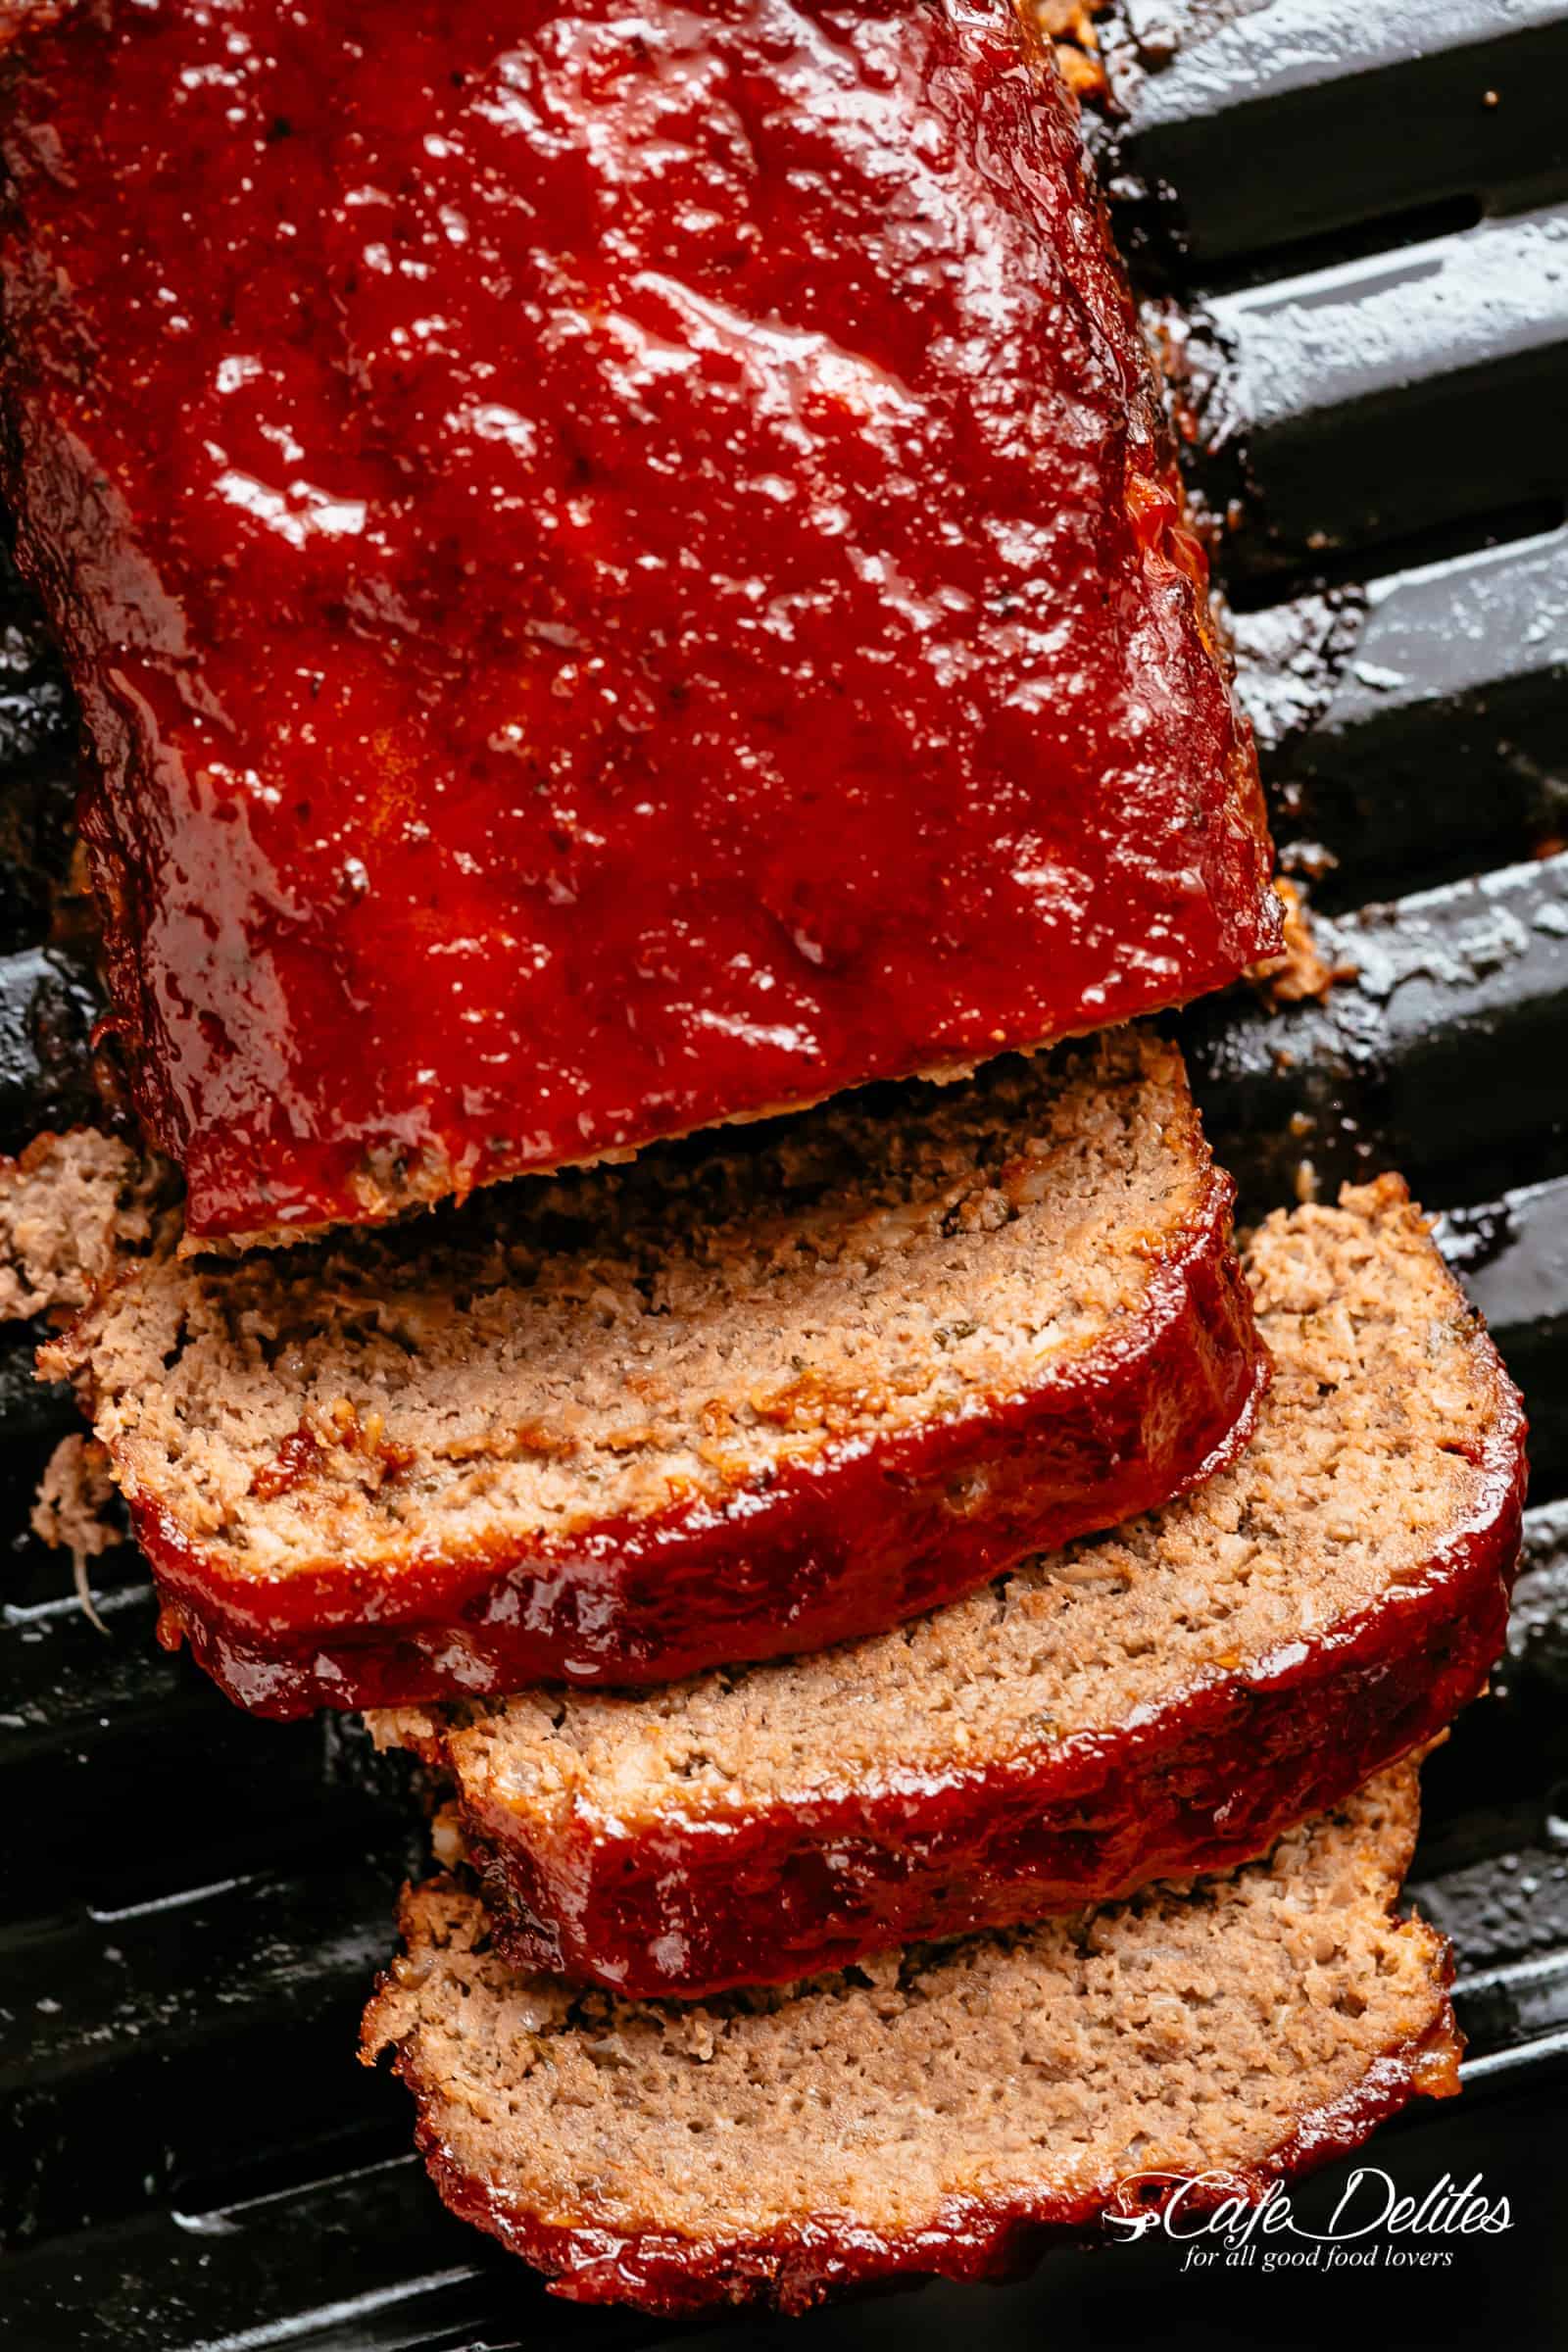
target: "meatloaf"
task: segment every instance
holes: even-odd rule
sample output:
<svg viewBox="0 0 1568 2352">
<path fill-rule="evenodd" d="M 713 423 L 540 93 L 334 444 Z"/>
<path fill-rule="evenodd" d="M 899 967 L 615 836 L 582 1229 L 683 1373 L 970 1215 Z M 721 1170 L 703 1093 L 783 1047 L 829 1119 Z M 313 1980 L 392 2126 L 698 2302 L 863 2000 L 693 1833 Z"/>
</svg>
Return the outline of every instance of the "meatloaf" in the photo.
<svg viewBox="0 0 1568 2352">
<path fill-rule="evenodd" d="M 721 1150 L 667 1145 L 629 1164 L 508 1187 L 388 1232 L 233 1257 L 144 1260 L 43 1360 L 78 1377 L 166 1600 L 166 1622 L 240 1702 L 270 1713 L 514 1690 L 538 1678 L 639 1683 L 875 1630 L 984 1582 L 1011 1558 L 1166 1498 L 1230 1460 L 1249 1436 L 1267 1370 L 1230 1236 L 1231 1184 L 1209 1161 L 1176 1050 L 1136 1031 L 994 1064 L 969 1082 L 880 1091 L 735 1134 Z"/>
<path fill-rule="evenodd" d="M 1525 1433 L 1517 1396 L 1398 1184 L 1390 1179 L 1327 1206 L 1273 1217 L 1250 1242 L 1247 1262 L 1275 1374 L 1252 1446 L 1232 1469 L 1155 1514 L 1024 1566 L 916 1625 L 819 1656 L 724 1674 L 635 1696 L 545 1690 L 505 1700 L 372 1716 L 379 1738 L 412 1746 L 454 1778 L 461 1829 L 496 1915 L 496 1943 L 510 1958 L 635 1994 L 690 1994 L 839 1967 L 886 1944 L 1015 1922 L 1121 1895 L 1153 1878 L 1234 1864 L 1439 1730 L 1479 1690 L 1500 1650 L 1520 1536 Z"/>
<path fill-rule="evenodd" d="M 60 1320 L 80 1311 L 125 1260 L 152 1249 L 172 1212 L 167 1170 L 148 1160 L 122 1138 L 89 1129 L 73 1129 L 63 1134 L 41 1133 L 16 1157 L 0 1157 L 0 1322 L 49 1315 Z"/>
<path fill-rule="evenodd" d="M 719 0 L 701 9 L 627 10 L 616 0 L 402 0 L 392 40 L 383 0 L 102 1 L 25 14 L 0 67 L 1 481 L 17 513 L 19 558 L 57 624 L 98 759 L 81 819 L 106 930 L 113 1023 L 152 1140 L 184 1169 L 193 1233 L 269 1235 L 386 1214 L 512 1173 L 602 1158 L 710 1123 L 798 1105 L 872 1078 L 949 1072 L 1211 990 L 1278 944 L 1255 762 L 1210 631 L 1202 558 L 1183 514 L 1150 364 L 1048 46 L 1013 0 Z"/>
<path fill-rule="evenodd" d="M 556 2293 L 669 2314 L 756 2300 L 799 2310 L 847 2285 L 909 2275 L 990 2278 L 1020 2268 L 1057 2232 L 1095 2230 L 1183 2193 L 1191 2210 L 1246 2197 L 1353 2146 L 1415 2091 L 1441 2096 L 1458 2087 L 1446 1946 L 1430 1927 L 1390 1915 L 1416 1832 L 1416 1775 L 1409 1766 L 1385 1776 L 1233 1876 L 1148 1890 L 1125 1905 L 944 1947 L 914 1945 L 782 1992 L 733 1993 L 701 2006 L 641 2003 L 511 1972 L 495 1951 L 480 1902 L 450 1879 L 404 1897 L 404 1948 L 366 2014 L 366 2058 L 389 2043 L 416 2105 L 418 2142 L 445 2201 L 550 2276 Z"/>
</svg>

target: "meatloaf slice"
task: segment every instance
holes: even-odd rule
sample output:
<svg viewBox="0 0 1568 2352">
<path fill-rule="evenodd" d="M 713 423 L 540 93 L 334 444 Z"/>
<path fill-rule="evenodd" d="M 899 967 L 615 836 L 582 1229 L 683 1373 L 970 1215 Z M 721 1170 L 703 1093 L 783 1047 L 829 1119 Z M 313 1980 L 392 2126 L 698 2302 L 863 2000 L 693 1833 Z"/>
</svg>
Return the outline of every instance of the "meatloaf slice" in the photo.
<svg viewBox="0 0 1568 2352">
<path fill-rule="evenodd" d="M 368 2061 L 388 2043 L 416 2103 L 418 2142 L 445 2201 L 548 2274 L 559 2294 L 671 2313 L 758 2299 L 798 2310 L 848 2284 L 910 2274 L 986 2278 L 1020 2268 L 1055 2233 L 1141 2212 L 1187 2180 L 1195 2206 L 1246 2196 L 1354 2145 L 1415 2091 L 1444 2096 L 1458 2086 L 1446 1945 L 1430 1927 L 1390 1915 L 1416 1833 L 1417 1775 L 1406 1766 L 1376 1781 L 1236 1875 L 1149 1889 L 1125 1905 L 943 1947 L 915 1945 L 779 1992 L 733 1993 L 702 2006 L 643 2003 L 513 1973 L 494 1949 L 483 1906 L 461 1885 L 442 1879 L 404 1897 L 404 1948 L 368 2009 L 363 2045 Z"/>
<path fill-rule="evenodd" d="M 1062 87 L 1024 0 L 744 0 L 635 10 L 616 0 L 400 0 L 391 41 L 385 0 L 227 0 L 218 7 L 102 4 L 27 11 L 0 65 L 1 477 L 18 516 L 18 556 L 58 626 L 98 759 L 82 820 L 105 922 L 114 1020 L 153 1140 L 185 1169 L 193 1232 L 253 1234 L 369 1219 L 505 1175 L 618 1154 L 651 1140 L 1121 1021 L 1222 984 L 1279 943 L 1256 765 L 1209 627 L 1202 556 L 1184 515 L 1152 369 Z"/>
<path fill-rule="evenodd" d="M 1011 1558 L 1170 1496 L 1231 1458 L 1250 1434 L 1266 1368 L 1230 1237 L 1231 1183 L 1210 1162 L 1175 1049 L 1124 1031 L 1052 1056 L 1007 1059 L 950 1089 L 916 1085 L 750 1129 L 720 1151 L 668 1146 L 627 1166 L 522 1184 L 389 1233 L 236 1260 L 169 1258 L 134 1271 L 48 1360 L 78 1372 L 176 1631 L 233 1695 L 264 1713 L 512 1690 L 539 1678 L 638 1683 L 876 1630 L 982 1583 Z"/>
<path fill-rule="evenodd" d="M 505 1701 L 372 1717 L 378 1731 L 448 1768 L 508 1955 L 639 1994 L 794 1978 L 895 1942 L 1017 1921 L 1122 1894 L 1154 1877 L 1234 1864 L 1435 1732 L 1479 1690 L 1500 1648 L 1520 1529 L 1525 1435 L 1517 1397 L 1397 1182 L 1390 1179 L 1327 1206 L 1275 1216 L 1252 1238 L 1247 1261 L 1275 1376 L 1250 1451 L 1198 1492 L 1132 1525 L 1041 1559 L 910 1627 L 816 1657 L 721 1675 L 635 1697 L 545 1690 Z"/>
<path fill-rule="evenodd" d="M 168 1214 L 169 1173 L 121 1138 L 87 1128 L 38 1135 L 17 1157 L 0 1157 L 0 1321 L 29 1319 L 46 1313 L 60 1318 L 80 1311 L 124 1259 L 153 1248 Z"/>
</svg>

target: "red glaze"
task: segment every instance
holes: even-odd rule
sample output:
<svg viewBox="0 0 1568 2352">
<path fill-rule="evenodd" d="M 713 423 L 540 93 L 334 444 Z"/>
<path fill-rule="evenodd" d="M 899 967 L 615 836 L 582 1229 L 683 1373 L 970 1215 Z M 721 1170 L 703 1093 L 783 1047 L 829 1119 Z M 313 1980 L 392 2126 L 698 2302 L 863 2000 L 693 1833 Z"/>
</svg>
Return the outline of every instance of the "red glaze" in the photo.
<svg viewBox="0 0 1568 2352">
<path fill-rule="evenodd" d="M 5 68 L 5 466 L 23 559 L 58 624 L 102 765 L 81 819 L 105 914 L 113 1016 L 150 1131 L 187 1174 L 191 1230 L 213 1235 L 377 1217 L 415 1200 L 1125 1018 L 1221 985 L 1279 941 L 1255 765 L 1209 636 L 1201 558 L 1182 513 L 1139 326 L 1088 180 L 1071 104 L 1009 0 L 716 0 L 705 9 L 629 9 L 619 0 L 404 0 L 392 38 L 382 0 L 101 0 L 22 31 Z"/>
<path fill-rule="evenodd" d="M 131 1518 L 165 1601 L 159 1633 L 171 1647 L 186 1637 L 199 1662 L 239 1704 L 268 1716 L 508 1692 L 541 1680 L 631 1685 L 670 1680 L 714 1664 L 813 1649 L 886 1627 L 975 1588 L 1016 1559 L 1171 1499 L 1231 1463 L 1250 1440 L 1269 1372 L 1230 1236 L 1232 1180 L 1209 1166 L 1195 1213 L 1152 1269 L 1144 1309 L 1038 1390 L 1003 1400 L 975 1398 L 966 1414 L 878 1441 L 857 1440 L 779 1472 L 764 1489 L 600 1526 L 582 1538 L 412 1561 L 390 1576 L 382 1565 L 331 1560 L 270 1578 L 235 1576 L 154 1502 L 130 1496 Z"/>
<path fill-rule="evenodd" d="M 726 2306 L 762 2304 L 795 2314 L 858 2286 L 933 2276 L 963 2281 L 994 2280 L 1023 2274 L 1054 2244 L 1103 2232 L 1107 2215 L 1149 2212 L 1175 2192 L 1173 2180 L 1162 2196 L 1107 2178 L 1080 2190 L 950 2199 L 917 2230 L 884 2234 L 836 2214 L 808 2218 L 785 2233 L 740 2241 L 563 2224 L 524 2209 L 460 2164 L 428 2120 L 428 2098 L 411 2062 L 401 2051 L 395 2065 L 414 2094 L 418 2112 L 416 2140 L 438 2191 L 449 2208 L 547 2275 L 552 2292 L 580 2303 L 624 2304 L 666 2318 Z M 1233 2196 L 1259 2202 L 1274 2181 L 1303 2176 L 1353 2150 L 1414 2095 L 1450 2096 L 1458 2091 L 1461 2043 L 1450 2003 L 1443 1996 L 1425 2034 L 1379 2056 L 1346 2096 L 1302 2119 L 1286 2142 L 1250 2167 L 1203 2178 L 1186 2198 L 1187 2211 L 1212 2210 Z M 1432 1930 L 1421 1928 L 1442 1967 L 1439 1984 L 1451 1981 L 1451 1957 Z"/>
</svg>

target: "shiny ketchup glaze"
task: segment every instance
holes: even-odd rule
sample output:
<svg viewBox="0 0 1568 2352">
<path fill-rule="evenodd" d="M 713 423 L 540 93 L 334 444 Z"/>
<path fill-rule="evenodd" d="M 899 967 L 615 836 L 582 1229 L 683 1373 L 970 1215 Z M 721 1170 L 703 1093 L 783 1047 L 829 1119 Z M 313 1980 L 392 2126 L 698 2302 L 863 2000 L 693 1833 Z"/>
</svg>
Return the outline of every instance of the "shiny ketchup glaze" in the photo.
<svg viewBox="0 0 1568 2352">
<path fill-rule="evenodd" d="M 591 0 L 94 1 L 23 27 L 3 69 L 6 467 L 24 557 L 60 625 L 101 763 L 82 815 L 105 911 L 113 1016 L 151 1131 L 187 1171 L 191 1227 L 215 1235 L 384 1214 L 407 1200 L 1117 1019 L 1222 983 L 1275 940 L 1251 752 L 1207 637 L 1200 560 L 1181 518 L 1136 322 L 1086 179 L 1071 104 L 1007 0 L 713 0 L 700 8 Z"/>
</svg>

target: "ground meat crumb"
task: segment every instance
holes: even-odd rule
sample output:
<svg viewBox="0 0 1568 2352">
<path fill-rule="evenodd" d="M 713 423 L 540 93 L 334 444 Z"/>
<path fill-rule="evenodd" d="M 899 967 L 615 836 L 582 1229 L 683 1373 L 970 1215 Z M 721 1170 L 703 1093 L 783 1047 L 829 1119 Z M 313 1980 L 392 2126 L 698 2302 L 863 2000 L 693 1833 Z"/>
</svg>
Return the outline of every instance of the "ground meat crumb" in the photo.
<svg viewBox="0 0 1568 2352">
<path fill-rule="evenodd" d="M 95 1439 L 74 1434 L 58 1443 L 42 1474 L 30 1517 L 31 1530 L 46 1545 L 71 1552 L 76 1589 L 86 1613 L 105 1631 L 93 1605 L 88 1579 L 88 1562 L 126 1541 L 125 1530 L 111 1513 L 117 1498 L 106 1450 Z"/>
<path fill-rule="evenodd" d="M 15 1159 L 0 1159 L 0 1321 L 74 1314 L 87 1303 L 123 1256 L 144 1254 L 158 1236 L 170 1173 L 116 1137 L 83 1129 L 39 1136 Z"/>
<path fill-rule="evenodd" d="M 1355 978 L 1355 965 L 1329 961 L 1322 953 L 1313 932 L 1305 905 L 1297 886 L 1287 878 L 1276 879 L 1275 889 L 1285 907 L 1283 954 L 1254 965 L 1250 977 L 1268 1004 L 1275 1008 L 1296 1004 L 1309 999 L 1324 1001 L 1337 983 Z"/>
<path fill-rule="evenodd" d="M 1104 9 L 1108 0 L 1038 0 L 1038 14 L 1043 31 L 1054 44 L 1059 70 L 1066 84 L 1079 98 L 1099 99 L 1106 94 L 1106 83 L 1094 18 Z"/>
</svg>

